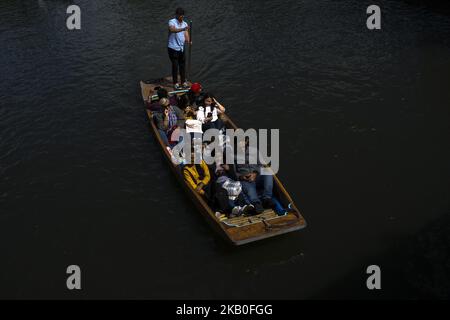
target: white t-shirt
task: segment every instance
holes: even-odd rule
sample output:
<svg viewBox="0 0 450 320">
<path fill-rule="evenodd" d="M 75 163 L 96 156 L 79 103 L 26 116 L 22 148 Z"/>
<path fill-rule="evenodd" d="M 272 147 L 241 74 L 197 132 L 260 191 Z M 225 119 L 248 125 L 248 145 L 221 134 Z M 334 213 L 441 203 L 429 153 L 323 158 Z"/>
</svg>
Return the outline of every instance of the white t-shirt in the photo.
<svg viewBox="0 0 450 320">
<path fill-rule="evenodd" d="M 168 47 L 174 50 L 179 51 L 184 51 L 185 35 L 184 31 L 181 31 L 176 33 L 170 32 L 169 31 L 168 43 Z M 188 26 L 188 24 L 184 21 L 180 23 L 176 18 L 169 20 L 169 24 L 168 22 L 169 27 L 174 27 L 178 29 L 184 28 Z"/>
<path fill-rule="evenodd" d="M 214 107 L 211 112 L 211 106 L 203 107 L 205 106 L 201 106 L 198 108 L 197 115 L 197 120 L 200 120 L 203 124 L 205 121 L 205 119 L 210 111 L 212 114 L 212 120 L 210 121 L 215 122 L 217 119 L 218 121 L 218 115 L 220 112 L 220 110 Z"/>
<path fill-rule="evenodd" d="M 187 119 L 186 121 L 185 119 L 186 128 L 186 132 L 189 133 L 193 132 L 194 133 L 202 133 L 202 122 L 198 120 L 192 119 Z"/>
</svg>

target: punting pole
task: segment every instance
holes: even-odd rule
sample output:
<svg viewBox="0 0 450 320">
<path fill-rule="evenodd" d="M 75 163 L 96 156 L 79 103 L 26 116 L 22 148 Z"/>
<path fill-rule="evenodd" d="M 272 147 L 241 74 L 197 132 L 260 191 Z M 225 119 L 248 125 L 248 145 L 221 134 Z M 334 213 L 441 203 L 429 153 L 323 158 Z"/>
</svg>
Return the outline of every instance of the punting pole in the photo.
<svg viewBox="0 0 450 320">
<path fill-rule="evenodd" d="M 192 48 L 192 24 L 193 24 L 191 19 L 189 22 L 190 26 L 189 27 L 189 35 L 190 39 L 189 50 L 188 60 L 187 73 L 187 79 L 190 79 L 191 73 L 191 66 Z"/>
</svg>

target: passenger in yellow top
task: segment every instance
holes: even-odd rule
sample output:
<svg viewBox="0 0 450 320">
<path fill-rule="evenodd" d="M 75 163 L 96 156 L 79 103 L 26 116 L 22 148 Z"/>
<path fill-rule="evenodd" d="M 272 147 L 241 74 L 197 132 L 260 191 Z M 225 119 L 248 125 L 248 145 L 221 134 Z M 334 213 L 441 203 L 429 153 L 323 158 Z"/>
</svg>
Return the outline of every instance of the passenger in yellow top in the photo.
<svg viewBox="0 0 450 320">
<path fill-rule="evenodd" d="M 208 199 L 210 195 L 209 192 L 209 184 L 211 177 L 209 169 L 205 161 L 203 159 L 200 164 L 194 164 L 194 152 L 191 152 L 191 163 L 184 166 L 183 171 L 184 178 L 187 183 L 197 192 L 201 195 L 205 195 Z"/>
</svg>

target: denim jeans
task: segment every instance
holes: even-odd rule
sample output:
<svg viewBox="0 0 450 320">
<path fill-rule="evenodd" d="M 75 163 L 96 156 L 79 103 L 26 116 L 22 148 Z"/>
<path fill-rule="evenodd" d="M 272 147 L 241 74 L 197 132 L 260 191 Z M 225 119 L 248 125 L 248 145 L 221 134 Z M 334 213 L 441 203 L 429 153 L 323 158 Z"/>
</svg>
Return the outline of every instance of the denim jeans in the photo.
<svg viewBox="0 0 450 320">
<path fill-rule="evenodd" d="M 258 189 L 262 189 L 261 198 L 272 198 L 273 180 L 273 175 L 259 175 L 254 182 L 242 181 L 242 186 L 245 193 L 248 199 L 252 204 L 257 203 L 261 203 L 260 198 L 258 195 Z"/>
<path fill-rule="evenodd" d="M 170 144 L 168 138 L 167 134 L 164 130 L 158 129 L 160 136 L 163 141 L 163 143 L 167 146 L 172 147 L 177 144 L 177 143 Z M 183 137 L 181 134 L 178 139 L 178 143 L 182 143 L 183 141 Z"/>
<path fill-rule="evenodd" d="M 160 136 L 163 141 L 163 143 L 167 146 L 169 146 L 169 143 L 167 135 L 165 131 L 160 129 L 158 129 Z"/>
</svg>

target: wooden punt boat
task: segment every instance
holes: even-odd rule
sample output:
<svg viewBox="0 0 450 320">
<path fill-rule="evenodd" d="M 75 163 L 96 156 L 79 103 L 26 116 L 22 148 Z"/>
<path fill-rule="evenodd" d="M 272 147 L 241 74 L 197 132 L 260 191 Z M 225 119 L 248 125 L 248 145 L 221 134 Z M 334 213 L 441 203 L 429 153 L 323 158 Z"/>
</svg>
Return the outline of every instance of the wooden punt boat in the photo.
<svg viewBox="0 0 450 320">
<path fill-rule="evenodd" d="M 152 132 L 160 146 L 169 166 L 200 212 L 217 232 L 233 245 L 240 245 L 260 240 L 298 230 L 306 227 L 306 222 L 298 209 L 278 178 L 274 174 L 274 181 L 273 194 L 285 208 L 290 208 L 286 215 L 279 216 L 273 209 L 267 209 L 262 213 L 258 215 L 231 218 L 221 221 L 215 217 L 215 213 L 202 196 L 193 190 L 184 180 L 180 166 L 174 165 L 171 160 L 171 155 L 165 147 L 153 119 L 152 112 L 146 108 L 146 110 Z M 168 77 L 152 81 L 140 82 L 142 97 L 145 105 L 148 98 L 156 94 L 155 87 L 165 87 L 169 92 L 173 91 Z M 223 115 L 222 119 L 227 127 L 235 129 L 238 128 L 227 115 Z M 183 91 L 173 93 L 180 95 Z"/>
</svg>

